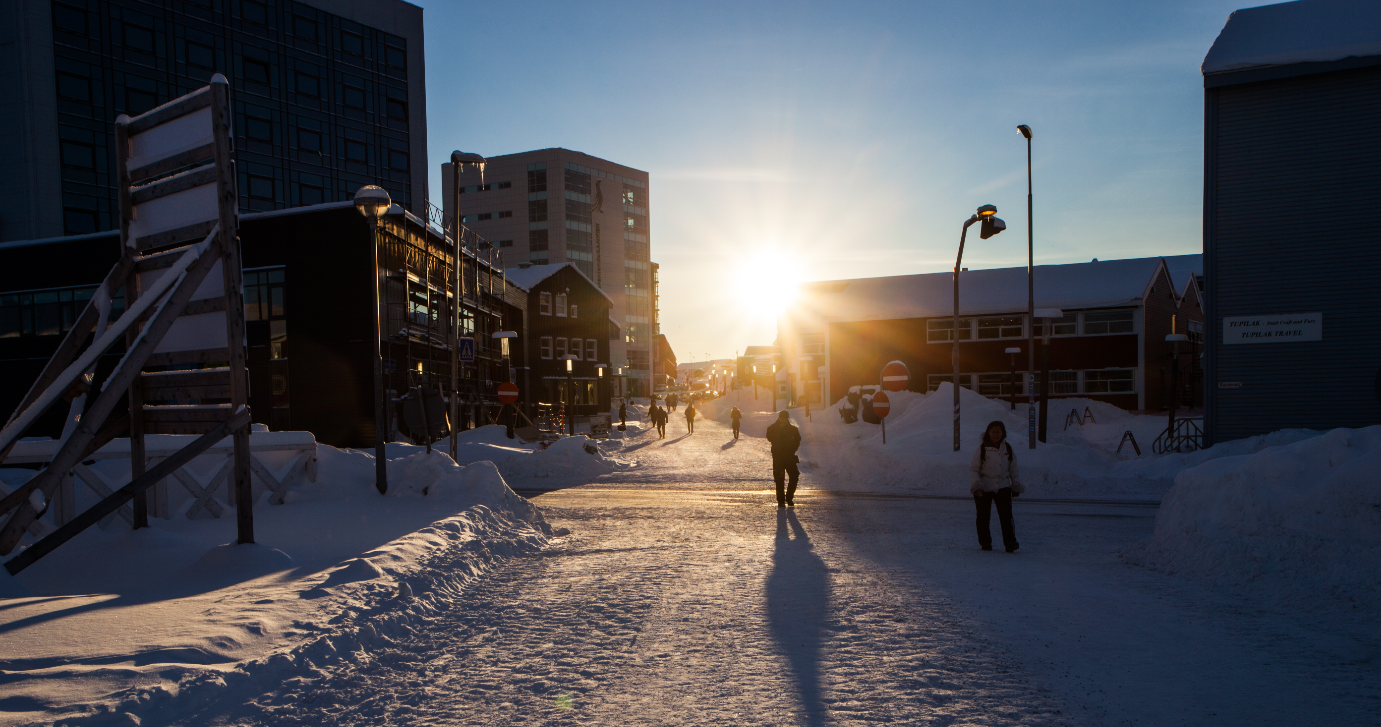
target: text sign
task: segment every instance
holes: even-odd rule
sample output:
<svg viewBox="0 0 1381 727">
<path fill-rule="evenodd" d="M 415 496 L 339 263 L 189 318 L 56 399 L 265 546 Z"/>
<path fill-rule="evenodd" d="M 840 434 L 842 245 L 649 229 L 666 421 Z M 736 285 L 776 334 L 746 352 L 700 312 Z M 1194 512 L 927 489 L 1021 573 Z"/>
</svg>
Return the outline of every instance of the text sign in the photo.
<svg viewBox="0 0 1381 727">
<path fill-rule="evenodd" d="M 475 359 L 475 342 L 473 338 L 465 337 L 457 339 L 457 353 L 459 361 L 468 362 L 473 362 Z"/>
<path fill-rule="evenodd" d="M 880 418 L 885 418 L 890 411 L 890 402 L 889 398 L 885 392 L 878 392 L 873 396 L 871 404 L 874 414 Z"/>
<path fill-rule="evenodd" d="M 1318 312 L 1308 313 L 1223 317 L 1223 339 L 1225 344 L 1275 343 L 1309 341 L 1322 341 L 1322 314 Z"/>
</svg>

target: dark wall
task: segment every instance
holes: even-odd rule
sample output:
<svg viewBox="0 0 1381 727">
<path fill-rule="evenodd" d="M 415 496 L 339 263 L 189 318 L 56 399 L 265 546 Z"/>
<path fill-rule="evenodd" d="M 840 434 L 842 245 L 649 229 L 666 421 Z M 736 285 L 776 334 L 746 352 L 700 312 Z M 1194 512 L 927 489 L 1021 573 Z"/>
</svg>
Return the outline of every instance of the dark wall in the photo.
<svg viewBox="0 0 1381 727">
<path fill-rule="evenodd" d="M 565 267 L 533 287 L 528 297 L 527 334 L 526 346 L 529 350 L 531 398 L 523 397 L 527 401 L 545 403 L 545 380 L 552 377 L 562 379 L 566 378 L 565 363 L 559 360 L 541 358 L 541 338 L 547 336 L 598 340 L 598 361 L 581 360 L 574 363 L 572 375 L 577 379 L 597 378 L 596 364 L 610 362 L 610 304 L 607 298 L 583 276 L 571 267 Z M 540 296 L 542 292 L 568 294 L 570 303 L 578 305 L 578 318 L 541 315 Z M 612 370 L 606 370 L 606 383 L 601 388 L 602 408 L 607 410 L 607 400 L 611 392 Z"/>
<path fill-rule="evenodd" d="M 1204 229 L 1208 351 L 1207 426 L 1211 441 L 1224 441 L 1291 427 L 1321 429 L 1381 424 L 1378 378 L 1381 374 L 1381 337 L 1375 334 L 1381 313 L 1381 228 L 1376 225 L 1381 201 L 1381 66 L 1206 88 Z M 1232 316 L 1321 312 L 1323 341 L 1223 345 L 1223 318 Z"/>
</svg>

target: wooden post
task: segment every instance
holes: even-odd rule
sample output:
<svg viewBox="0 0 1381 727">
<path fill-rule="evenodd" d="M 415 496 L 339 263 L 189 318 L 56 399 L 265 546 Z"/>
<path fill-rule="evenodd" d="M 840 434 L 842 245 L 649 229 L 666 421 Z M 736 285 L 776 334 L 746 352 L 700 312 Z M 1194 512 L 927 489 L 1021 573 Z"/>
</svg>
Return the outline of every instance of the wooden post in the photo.
<svg viewBox="0 0 1381 727">
<path fill-rule="evenodd" d="M 227 78 L 217 73 L 211 81 L 215 160 L 218 177 L 219 218 L 222 240 L 222 264 L 224 288 L 227 306 L 226 315 L 232 412 L 236 415 L 247 410 L 248 385 L 246 364 L 244 307 L 242 285 L 242 263 L 237 226 L 238 199 L 229 135 L 231 125 Z M 249 437 L 251 426 L 247 423 L 233 431 L 234 455 L 233 477 L 235 491 L 238 543 L 254 543 L 253 507 Z"/>
<path fill-rule="evenodd" d="M 120 234 L 122 259 L 134 259 L 137 245 L 130 238 L 129 228 L 132 217 L 131 180 L 128 168 L 128 159 L 131 152 L 128 134 L 129 116 L 121 115 L 115 123 L 118 203 L 120 208 Z M 136 479 L 144 474 L 146 466 L 143 413 L 143 399 L 140 379 L 136 376 L 128 388 L 127 403 L 129 411 L 131 480 Z M 124 282 L 125 310 L 129 310 L 140 296 L 140 283 L 138 271 L 132 265 Z M 148 527 L 148 504 L 146 491 L 141 489 L 133 497 L 134 529 Z M 126 332 L 126 350 L 133 346 L 138 337 L 141 325 L 137 320 Z"/>
</svg>

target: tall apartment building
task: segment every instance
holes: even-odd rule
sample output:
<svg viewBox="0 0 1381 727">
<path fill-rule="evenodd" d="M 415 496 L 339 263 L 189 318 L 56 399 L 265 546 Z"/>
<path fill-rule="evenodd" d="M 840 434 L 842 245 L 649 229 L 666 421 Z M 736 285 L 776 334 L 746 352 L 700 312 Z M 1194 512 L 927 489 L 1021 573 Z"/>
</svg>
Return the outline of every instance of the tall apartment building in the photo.
<svg viewBox="0 0 1381 727">
<path fill-rule="evenodd" d="M 401 0 L 311 0 L 307 3 L 290 0 L 10 0 L 0 5 L 0 118 L 7 119 L 9 138 L 0 153 L 0 240 L 33 239 L 110 230 L 118 227 L 112 124 L 120 114 L 136 115 L 206 84 L 216 72 L 230 81 L 240 202 L 244 211 L 261 211 L 349 199 L 362 184 L 382 185 L 398 203 L 425 218 L 427 163 L 422 9 Z"/>
<path fill-rule="evenodd" d="M 630 392 L 637 397 L 650 394 L 655 333 L 649 229 L 648 173 L 568 149 L 552 148 L 488 158 L 483 174 L 471 166 L 461 171 L 459 195 L 453 192 L 450 164 L 443 165 L 443 197 L 447 213 L 502 249 L 505 267 L 572 262 L 614 301 L 613 316 L 617 329 L 611 350 L 611 365 L 625 368 Z"/>
</svg>

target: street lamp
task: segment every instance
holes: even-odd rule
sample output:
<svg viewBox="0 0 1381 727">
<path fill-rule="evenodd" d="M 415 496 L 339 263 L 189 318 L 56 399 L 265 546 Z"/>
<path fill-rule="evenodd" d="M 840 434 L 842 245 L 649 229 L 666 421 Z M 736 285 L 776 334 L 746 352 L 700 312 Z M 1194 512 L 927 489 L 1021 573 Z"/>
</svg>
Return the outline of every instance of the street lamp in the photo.
<svg viewBox="0 0 1381 727">
<path fill-rule="evenodd" d="M 569 426 L 568 432 L 569 436 L 574 434 L 574 398 L 573 380 L 572 376 L 573 372 L 573 362 L 576 358 L 572 355 L 568 354 L 559 358 L 565 361 L 565 368 L 567 375 L 568 384 L 566 394 Z"/>
<path fill-rule="evenodd" d="M 1028 429 L 1029 449 L 1035 449 L 1037 440 L 1036 421 L 1035 386 L 1034 380 L 1035 364 L 1034 351 L 1035 321 L 1033 271 L 1033 211 L 1031 157 L 1031 141 L 1033 133 L 1029 125 L 1021 124 L 1017 128 L 1027 142 L 1028 194 L 1028 320 L 1031 327 L 1028 338 Z"/>
<path fill-rule="evenodd" d="M 606 364 L 600 363 L 595 366 L 597 373 L 597 387 L 596 396 L 602 400 L 602 397 Z M 609 407 L 605 407 L 606 411 L 610 408 Z"/>
<path fill-rule="evenodd" d="M 1005 349 L 1005 353 L 1009 354 L 1010 366 L 1010 380 L 1014 387 L 1017 382 L 1015 371 L 1015 355 L 1021 352 L 1020 347 L 1009 347 Z M 1010 399 L 1010 409 L 1014 412 L 1019 389 L 1013 388 Z"/>
<path fill-rule="evenodd" d="M 384 390 L 380 315 L 378 233 L 380 219 L 392 204 L 389 194 L 379 186 L 367 185 L 359 189 L 354 198 L 354 205 L 369 222 L 371 233 L 373 292 L 373 307 L 372 324 L 374 348 L 373 374 L 375 394 L 375 429 L 376 489 L 382 494 L 387 493 L 387 458 L 385 448 L 386 420 L 385 395 Z"/>
<path fill-rule="evenodd" d="M 978 208 L 975 214 L 964 222 L 953 277 L 952 357 L 953 373 L 953 451 L 959 451 L 961 446 L 960 425 L 960 399 L 959 386 L 960 366 L 959 341 L 959 279 L 967 229 L 975 223 L 980 223 L 980 239 L 987 239 L 1006 230 L 1005 222 L 995 216 L 998 208 L 988 203 Z"/>
<path fill-rule="evenodd" d="M 482 172 L 486 161 L 481 155 L 457 151 L 451 153 L 453 192 L 453 210 L 457 222 L 452 232 L 454 248 L 452 292 L 454 292 L 451 314 L 452 319 L 450 329 L 451 346 L 450 365 L 450 387 L 451 455 L 453 459 L 457 457 L 457 433 L 459 399 L 458 394 L 460 364 L 458 348 L 461 321 L 460 306 L 464 298 L 463 254 L 460 224 L 460 195 L 463 189 L 459 184 L 463 168 L 474 165 Z"/>
</svg>

